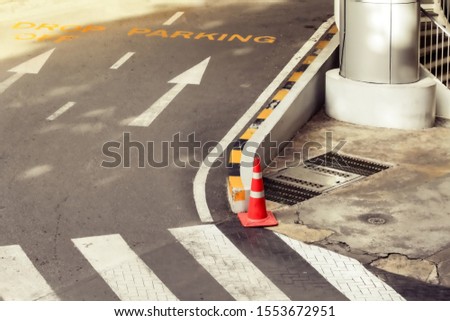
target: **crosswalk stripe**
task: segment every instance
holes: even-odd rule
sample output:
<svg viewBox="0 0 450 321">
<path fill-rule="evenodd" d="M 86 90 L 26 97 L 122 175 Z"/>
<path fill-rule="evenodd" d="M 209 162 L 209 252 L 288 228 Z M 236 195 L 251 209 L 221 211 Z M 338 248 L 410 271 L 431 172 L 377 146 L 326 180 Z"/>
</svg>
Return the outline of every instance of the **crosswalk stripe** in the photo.
<svg viewBox="0 0 450 321">
<path fill-rule="evenodd" d="M 403 301 L 405 299 L 393 289 L 378 278 L 365 268 L 361 263 L 354 259 L 336 253 L 317 246 L 309 245 L 293 239 L 281 234 L 274 233 L 279 237 L 308 262 L 312 266 L 329 282 L 350 300 L 359 301 Z"/>
<path fill-rule="evenodd" d="M 216 225 L 219 230 L 254 264 L 278 287 L 292 300 L 297 301 L 308 301 L 327 300 L 336 301 L 347 300 L 346 296 L 344 295 L 330 283 L 305 260 L 287 244 L 271 231 L 266 229 L 244 229 L 238 220 L 233 220 Z"/>
<path fill-rule="evenodd" d="M 178 299 L 128 245 L 120 235 L 116 234 L 73 239 L 71 240 L 75 245 L 121 300 L 126 301 L 136 301 L 140 300 L 157 301 L 174 301 Z"/>
<path fill-rule="evenodd" d="M 231 296 L 237 300 L 289 300 L 289 298 L 279 289 L 251 262 L 245 257 L 215 225 L 203 225 L 192 227 L 169 229 L 174 236 L 186 249 L 217 281 L 223 287 L 229 292 Z"/>
<path fill-rule="evenodd" d="M 0 299 L 5 300 L 17 300 L 26 301 L 43 299 L 46 300 L 60 300 L 43 277 L 41 275 L 23 250 L 19 245 L 12 245 L 0 247 Z"/>
</svg>

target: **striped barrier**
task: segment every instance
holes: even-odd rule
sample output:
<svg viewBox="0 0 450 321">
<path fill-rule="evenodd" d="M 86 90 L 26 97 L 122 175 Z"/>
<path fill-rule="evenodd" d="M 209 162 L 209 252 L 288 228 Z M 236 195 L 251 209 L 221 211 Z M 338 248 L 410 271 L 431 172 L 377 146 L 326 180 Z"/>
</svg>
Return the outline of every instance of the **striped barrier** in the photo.
<svg viewBox="0 0 450 321">
<path fill-rule="evenodd" d="M 279 89 L 275 93 L 248 128 L 243 132 L 241 136 L 232 143 L 232 147 L 228 159 L 227 164 L 229 172 L 227 180 L 228 192 L 228 198 L 233 212 L 237 213 L 246 210 L 246 205 L 248 197 L 248 192 L 245 188 L 241 176 L 241 158 L 246 144 L 252 137 L 258 129 L 270 116 L 287 95 L 293 87 L 302 77 L 304 73 L 333 38 L 337 34 L 338 30 L 336 24 L 332 24 L 317 41 L 310 51 L 302 58 L 297 66 L 293 70 Z"/>
</svg>

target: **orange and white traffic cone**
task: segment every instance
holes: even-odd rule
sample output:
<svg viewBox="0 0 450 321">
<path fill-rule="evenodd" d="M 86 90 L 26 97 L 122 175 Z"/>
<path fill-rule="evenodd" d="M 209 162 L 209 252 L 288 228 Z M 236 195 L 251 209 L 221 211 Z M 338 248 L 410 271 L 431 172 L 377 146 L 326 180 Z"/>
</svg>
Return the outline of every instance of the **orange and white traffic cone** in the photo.
<svg viewBox="0 0 450 321">
<path fill-rule="evenodd" d="M 263 227 L 279 225 L 275 217 L 272 212 L 266 210 L 266 204 L 265 199 L 263 182 L 260 161 L 259 157 L 256 156 L 254 160 L 253 169 L 253 175 L 251 184 L 251 188 L 249 202 L 248 212 L 243 212 L 238 214 L 238 217 L 241 223 L 244 227 Z"/>
</svg>

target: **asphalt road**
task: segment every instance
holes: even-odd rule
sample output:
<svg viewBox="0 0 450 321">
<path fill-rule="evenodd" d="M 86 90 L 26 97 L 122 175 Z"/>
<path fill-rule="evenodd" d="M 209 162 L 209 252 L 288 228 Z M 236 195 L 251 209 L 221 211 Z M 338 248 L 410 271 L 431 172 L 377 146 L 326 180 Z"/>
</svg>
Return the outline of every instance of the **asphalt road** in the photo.
<svg viewBox="0 0 450 321">
<path fill-rule="evenodd" d="M 55 48 L 37 74 L 26 74 L 5 88 L 0 98 L 0 246 L 19 245 L 45 280 L 62 300 L 112 300 L 118 298 L 74 245 L 73 239 L 115 234 L 119 234 L 141 259 L 150 263 L 160 276 L 187 299 L 230 299 L 229 295 L 198 265 L 179 266 L 186 254 L 167 229 L 200 224 L 192 193 L 192 183 L 197 170 L 195 166 L 181 167 L 174 163 L 173 150 L 161 152 L 161 146 L 174 140 L 174 134 L 186 139 L 191 133 L 201 146 L 219 141 L 247 109 L 293 55 L 332 12 L 332 0 L 288 1 L 284 3 L 234 4 L 218 6 L 184 7 L 169 6 L 152 13 L 121 20 L 76 25 L 76 14 L 61 31 L 62 22 L 55 26 L 37 16 L 24 17 L 9 26 L 14 37 L 8 38 L 6 46 L 26 42 L 30 49 L 26 53 L 8 57 L 0 61 L 0 83 L 15 74 L 7 71 Z M 163 106 L 167 106 L 149 126 L 141 127 L 129 126 L 132 121 L 177 85 L 169 81 L 210 57 L 199 84 L 187 84 Z M 156 168 L 147 164 L 139 169 L 138 147 L 131 148 L 129 169 L 124 164 L 128 148 L 123 148 L 127 137 L 134 142 L 155 144 L 154 154 L 146 145 L 143 150 L 156 160 L 168 154 L 168 167 Z M 209 183 L 208 193 L 217 211 L 213 211 L 216 220 L 225 219 L 227 207 L 223 186 L 225 181 Z M 121 157 L 121 163 L 113 168 L 101 167 L 102 161 L 113 162 L 111 150 Z M 198 150 L 181 153 L 181 159 L 200 160 L 203 154 Z M 70 101 L 70 108 L 51 120 L 46 119 Z M 176 12 L 184 12 L 170 24 L 164 25 Z M 112 142 L 109 155 L 105 155 L 104 144 Z M 116 69 L 110 69 L 117 62 Z"/>
</svg>

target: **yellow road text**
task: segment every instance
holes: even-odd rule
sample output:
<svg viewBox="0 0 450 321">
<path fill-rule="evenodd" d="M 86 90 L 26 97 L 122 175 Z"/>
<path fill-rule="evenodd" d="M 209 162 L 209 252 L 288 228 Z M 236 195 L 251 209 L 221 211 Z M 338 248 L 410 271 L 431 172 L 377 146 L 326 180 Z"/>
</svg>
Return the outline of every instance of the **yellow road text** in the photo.
<svg viewBox="0 0 450 321">
<path fill-rule="evenodd" d="M 223 33 L 207 33 L 203 32 L 181 31 L 170 31 L 163 29 L 157 29 L 153 30 L 149 28 L 143 28 L 135 27 L 128 31 L 128 36 L 134 36 L 155 37 L 169 39 L 175 39 L 180 38 L 190 40 L 204 40 L 220 42 L 234 42 L 247 43 L 252 42 L 264 44 L 272 44 L 276 42 L 276 37 L 272 36 L 239 35 L 235 33 L 231 34 Z"/>
<path fill-rule="evenodd" d="M 78 38 L 82 35 L 88 33 L 105 31 L 107 27 L 99 25 L 88 25 L 86 26 L 74 24 L 35 23 L 35 22 L 22 21 L 14 24 L 12 29 L 21 31 L 15 35 L 15 39 L 22 41 L 30 40 L 38 42 L 47 41 L 51 41 L 57 43 L 73 40 Z M 165 29 L 155 29 L 135 27 L 129 30 L 127 34 L 130 37 L 138 36 L 148 38 L 181 39 L 201 41 L 244 43 L 275 44 L 277 38 L 273 36 L 259 35 L 243 35 L 235 33 L 196 32 L 194 31 L 169 31 Z"/>
<path fill-rule="evenodd" d="M 19 22 L 18 22 L 12 26 L 12 29 L 17 30 L 21 30 L 22 32 L 15 35 L 15 40 L 32 40 L 40 42 L 43 41 L 52 41 L 56 43 L 73 40 L 79 38 L 80 35 L 85 33 L 102 31 L 106 30 L 106 27 L 98 25 L 89 25 L 85 26 L 73 24 L 68 24 L 62 25 L 50 23 Z"/>
</svg>

